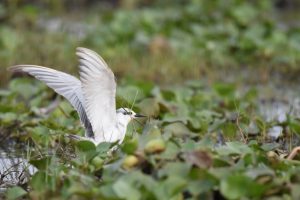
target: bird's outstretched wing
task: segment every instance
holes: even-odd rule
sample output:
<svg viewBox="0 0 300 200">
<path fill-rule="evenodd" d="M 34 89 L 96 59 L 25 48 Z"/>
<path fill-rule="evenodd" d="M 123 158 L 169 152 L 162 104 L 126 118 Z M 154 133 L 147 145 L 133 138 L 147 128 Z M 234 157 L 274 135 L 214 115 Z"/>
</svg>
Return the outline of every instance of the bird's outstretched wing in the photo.
<svg viewBox="0 0 300 200">
<path fill-rule="evenodd" d="M 86 114 L 84 107 L 84 99 L 82 91 L 82 86 L 80 80 L 73 76 L 56 70 L 40 66 L 32 65 L 17 65 L 9 68 L 10 71 L 19 71 L 27 73 L 44 82 L 57 93 L 61 95 L 67 99 L 77 111 L 79 115 L 80 119 L 84 126 L 86 130 L 86 137 L 94 137 L 91 124 Z"/>
<path fill-rule="evenodd" d="M 115 128 L 116 120 L 116 105 L 115 101 L 116 89 L 116 85 L 115 78 L 113 73 L 102 58 L 96 53 L 88 49 L 79 47 L 76 53 L 79 59 L 80 78 L 82 85 L 82 90 L 84 95 L 85 101 L 85 109 L 88 118 L 91 123 L 95 137 L 99 141 L 110 141 L 113 128 Z"/>
</svg>

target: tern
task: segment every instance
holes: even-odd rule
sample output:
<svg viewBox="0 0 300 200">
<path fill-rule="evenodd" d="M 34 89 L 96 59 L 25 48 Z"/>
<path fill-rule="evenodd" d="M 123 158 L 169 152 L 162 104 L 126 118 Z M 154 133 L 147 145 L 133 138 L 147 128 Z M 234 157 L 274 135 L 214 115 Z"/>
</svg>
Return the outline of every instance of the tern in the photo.
<svg viewBox="0 0 300 200">
<path fill-rule="evenodd" d="M 28 74 L 43 82 L 57 93 L 68 100 L 78 113 L 81 122 L 85 129 L 85 138 L 73 135 L 71 136 L 77 139 L 86 139 L 95 143 L 96 145 L 103 142 L 117 142 L 120 144 L 124 139 L 126 132 L 128 123 L 133 119 L 146 116 L 136 113 L 132 110 L 128 108 L 120 108 L 116 110 L 116 85 L 115 76 L 102 57 L 92 50 L 85 48 L 79 47 L 75 50 L 79 60 L 79 73 L 80 79 L 66 73 L 46 67 L 34 65 L 18 65 L 10 67 L 9 70 L 13 72 L 23 72 Z"/>
</svg>

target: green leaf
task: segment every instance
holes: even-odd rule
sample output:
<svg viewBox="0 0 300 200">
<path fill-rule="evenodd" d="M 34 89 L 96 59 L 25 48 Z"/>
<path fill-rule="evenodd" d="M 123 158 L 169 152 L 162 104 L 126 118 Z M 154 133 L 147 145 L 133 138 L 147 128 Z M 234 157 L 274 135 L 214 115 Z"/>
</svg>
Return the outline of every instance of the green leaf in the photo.
<svg viewBox="0 0 300 200">
<path fill-rule="evenodd" d="M 20 78 L 16 79 L 12 79 L 14 80 L 10 81 L 9 86 L 10 90 L 14 92 L 19 95 L 20 95 L 26 99 L 28 99 L 38 92 L 40 89 L 39 85 L 37 83 L 37 87 L 36 85 L 33 85 L 33 81 L 27 78 Z"/>
<path fill-rule="evenodd" d="M 230 175 L 226 178 L 221 180 L 220 186 L 220 190 L 222 194 L 225 197 L 229 199 L 240 199 L 244 197 L 248 197 L 257 198 L 261 197 L 264 192 L 267 188 L 265 186 L 257 183 L 255 181 L 248 177 L 241 174 L 233 174 L 235 175 Z"/>
<path fill-rule="evenodd" d="M 82 152 L 95 151 L 96 149 L 96 147 L 94 143 L 90 141 L 84 140 L 80 141 L 79 140 L 76 144 L 76 147 L 78 151 Z"/>
<path fill-rule="evenodd" d="M 40 159 L 34 160 L 30 160 L 29 163 L 37 168 L 37 169 L 42 170 L 47 170 L 48 166 L 49 167 L 52 157 L 45 157 Z"/>
<path fill-rule="evenodd" d="M 290 123 L 288 124 L 292 131 L 299 135 L 300 135 L 300 121 L 298 120 L 292 119 L 288 122 Z"/>
<path fill-rule="evenodd" d="M 35 173 L 31 179 L 30 184 L 33 190 L 35 190 L 41 192 L 47 190 L 46 178 L 47 176 L 45 172 L 39 171 L 36 173 Z"/>
<path fill-rule="evenodd" d="M 9 200 L 14 200 L 19 198 L 27 194 L 27 192 L 22 188 L 18 186 L 14 186 L 16 187 L 9 188 L 7 189 L 6 194 L 6 198 Z"/>
<path fill-rule="evenodd" d="M 139 200 L 141 197 L 141 193 L 133 186 L 125 180 L 121 179 L 119 179 L 115 184 L 114 182 L 113 189 L 115 193 L 116 193 L 119 198 L 123 198 L 129 200 Z"/>
<path fill-rule="evenodd" d="M 178 162 L 173 162 L 171 163 L 167 163 L 163 168 L 158 171 L 158 175 L 161 177 L 167 176 L 171 177 L 175 175 L 182 178 L 187 177 L 189 172 L 192 166 L 186 163 Z"/>
<path fill-rule="evenodd" d="M 160 107 L 158 101 L 154 98 L 148 98 L 144 99 L 140 102 L 137 105 L 137 106 L 140 110 L 140 112 L 149 117 L 153 117 L 158 116 L 160 111 Z"/>
<path fill-rule="evenodd" d="M 247 146 L 247 145 L 240 142 L 227 142 L 225 146 L 220 146 L 222 147 L 217 148 L 217 152 L 221 155 L 233 155 L 235 154 L 239 155 L 243 155 L 254 152 Z"/>
<path fill-rule="evenodd" d="M 164 129 L 165 132 L 170 132 L 175 136 L 179 137 L 182 136 L 189 135 L 190 131 L 183 123 L 179 122 L 174 122 L 176 123 L 171 123 L 165 126 Z"/>
<path fill-rule="evenodd" d="M 44 126 L 37 126 L 33 128 L 28 128 L 28 132 L 32 134 L 31 135 L 32 139 L 36 142 L 34 143 L 46 145 L 49 144 L 50 138 L 50 134 L 49 134 L 50 132 L 48 128 Z"/>
<path fill-rule="evenodd" d="M 136 151 L 138 147 L 138 143 L 137 139 L 134 138 L 130 140 L 125 140 L 125 141 L 122 145 L 121 147 L 122 151 L 128 154 L 132 154 Z"/>
<path fill-rule="evenodd" d="M 99 190 L 103 196 L 107 198 L 108 199 L 117 199 L 118 197 L 113 188 L 113 185 L 109 184 L 107 184 L 102 186 L 101 186 Z"/>
<path fill-rule="evenodd" d="M 236 137 L 236 134 L 238 129 L 236 125 L 236 124 L 230 122 L 226 122 L 222 125 L 221 129 L 222 128 L 224 135 L 225 136 L 229 138 L 230 139 L 232 139 Z"/>
<path fill-rule="evenodd" d="M 251 178 L 254 179 L 255 179 L 261 176 L 274 176 L 275 174 L 275 173 L 272 169 L 267 166 L 263 164 L 261 164 L 257 167 L 253 168 L 247 170 L 246 175 Z"/>
<path fill-rule="evenodd" d="M 96 148 L 96 151 L 99 153 L 105 153 L 109 151 L 114 145 L 114 144 L 107 142 L 101 142 L 103 143 L 99 143 Z"/>
<path fill-rule="evenodd" d="M 276 143 L 265 143 L 261 145 L 261 148 L 265 151 L 270 151 L 276 149 L 280 147 L 280 144 Z"/>
<path fill-rule="evenodd" d="M 169 199 L 182 192 L 185 187 L 186 187 L 187 183 L 187 181 L 183 178 L 174 175 L 170 177 L 169 177 L 163 182 L 159 185 L 156 186 L 156 191 L 153 192 L 157 195 L 157 199 Z"/>
</svg>

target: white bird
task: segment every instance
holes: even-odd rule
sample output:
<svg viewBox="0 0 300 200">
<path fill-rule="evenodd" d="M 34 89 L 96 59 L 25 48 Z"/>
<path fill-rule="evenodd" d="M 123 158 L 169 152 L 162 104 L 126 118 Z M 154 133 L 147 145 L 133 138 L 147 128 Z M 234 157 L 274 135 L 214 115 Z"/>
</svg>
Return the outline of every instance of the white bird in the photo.
<svg viewBox="0 0 300 200">
<path fill-rule="evenodd" d="M 44 82 L 57 93 L 66 98 L 76 110 L 85 129 L 85 138 L 97 144 L 104 142 L 117 142 L 122 143 L 125 136 L 128 123 L 133 119 L 139 117 L 146 117 L 136 113 L 128 108 L 121 108 L 116 111 L 116 84 L 114 75 L 103 59 L 95 52 L 86 48 L 78 47 L 76 53 L 79 59 L 79 68 L 80 80 L 73 76 L 63 72 L 41 66 L 33 65 L 18 65 L 10 67 L 9 70 L 15 72 L 19 71 L 27 73 Z M 73 136 L 76 138 L 82 138 L 78 136 Z"/>
</svg>

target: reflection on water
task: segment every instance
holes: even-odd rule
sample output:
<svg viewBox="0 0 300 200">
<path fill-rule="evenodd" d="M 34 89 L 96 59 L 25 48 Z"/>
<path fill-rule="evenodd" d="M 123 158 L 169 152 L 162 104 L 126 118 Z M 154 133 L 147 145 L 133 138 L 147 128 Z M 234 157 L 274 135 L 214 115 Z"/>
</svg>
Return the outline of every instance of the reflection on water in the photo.
<svg viewBox="0 0 300 200">
<path fill-rule="evenodd" d="M 288 122 L 290 118 L 295 119 L 300 119 L 300 89 L 299 84 L 295 83 L 280 81 L 282 82 L 271 83 L 264 85 L 259 85 L 257 88 L 259 100 L 257 102 L 259 112 L 266 122 L 272 122 L 273 126 L 268 128 L 267 133 L 269 137 L 275 140 L 281 137 L 287 136 L 284 133 L 286 132 L 284 127 Z M 294 145 L 300 145 L 300 138 L 296 137 L 293 137 L 293 141 Z"/>
<path fill-rule="evenodd" d="M 1 153 L 0 151 L 0 189 L 4 189 L 15 185 L 21 185 L 27 182 L 29 177 L 36 172 L 36 168 L 35 168 L 31 165 L 28 163 L 27 159 L 23 158 L 19 156 L 13 155 L 15 153 L 10 153 L 2 151 Z"/>
</svg>

